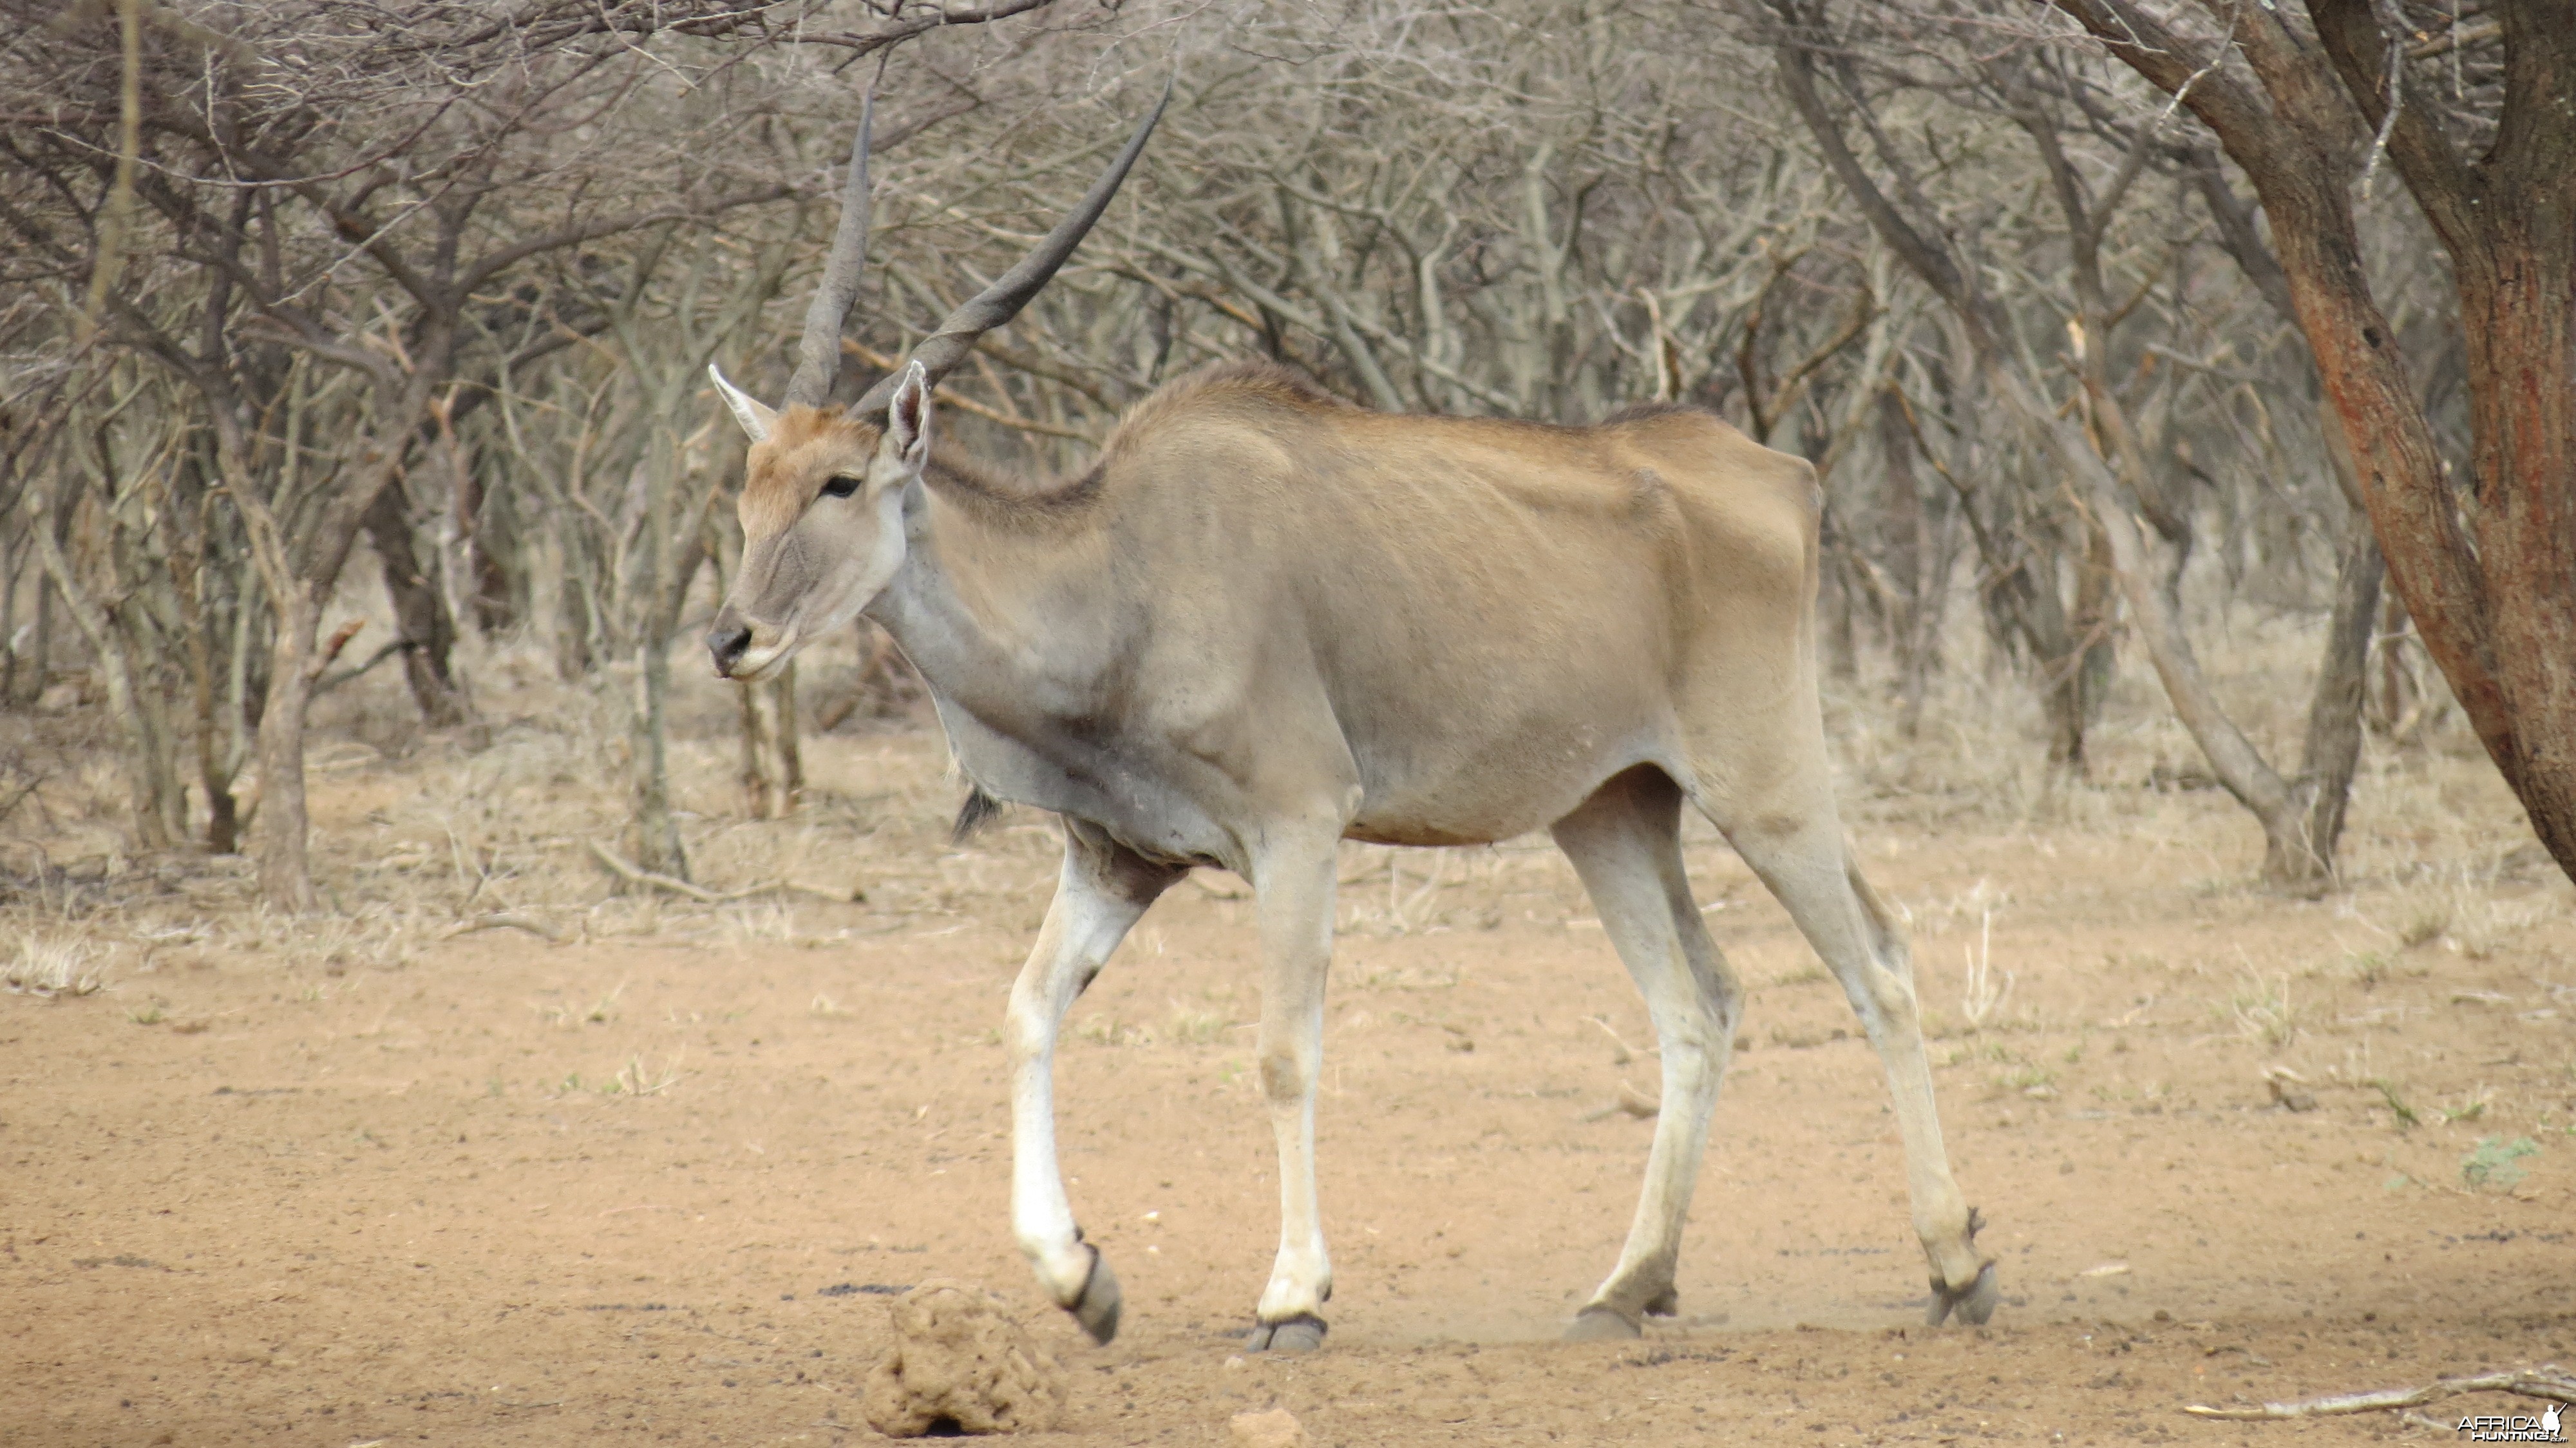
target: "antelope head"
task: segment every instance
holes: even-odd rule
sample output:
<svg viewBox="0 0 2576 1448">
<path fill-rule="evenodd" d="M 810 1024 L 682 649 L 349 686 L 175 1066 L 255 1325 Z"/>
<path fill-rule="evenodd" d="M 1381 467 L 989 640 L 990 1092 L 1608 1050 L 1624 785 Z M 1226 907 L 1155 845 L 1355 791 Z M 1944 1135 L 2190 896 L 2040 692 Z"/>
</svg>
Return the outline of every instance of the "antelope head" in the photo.
<svg viewBox="0 0 2576 1448">
<path fill-rule="evenodd" d="M 738 513 L 745 540 L 741 568 L 706 638 L 718 676 L 751 682 L 773 677 L 803 644 L 850 623 L 892 580 L 905 559 L 904 496 L 928 461 L 932 389 L 968 354 L 982 334 L 1007 322 L 1049 281 L 1104 211 L 1142 150 L 1169 100 L 1170 86 L 1138 125 L 1121 152 L 1082 200 L 1027 256 L 948 318 L 914 350 L 911 359 L 847 410 L 827 405 L 841 357 L 840 335 L 859 286 L 868 232 L 870 114 L 863 113 L 831 253 L 805 319 L 797 364 L 782 408 L 772 409 L 737 389 L 711 363 L 709 376 L 751 441 Z"/>
<path fill-rule="evenodd" d="M 715 378 L 730 408 L 752 439 L 738 514 L 745 540 L 740 569 L 707 639 L 717 674 L 750 682 L 771 678 L 803 643 L 849 624 L 889 583 L 905 558 L 904 494 L 927 460 L 930 401 L 929 373 L 916 359 L 898 373 L 882 426 L 836 409 L 794 404 L 776 412 Z"/>
</svg>

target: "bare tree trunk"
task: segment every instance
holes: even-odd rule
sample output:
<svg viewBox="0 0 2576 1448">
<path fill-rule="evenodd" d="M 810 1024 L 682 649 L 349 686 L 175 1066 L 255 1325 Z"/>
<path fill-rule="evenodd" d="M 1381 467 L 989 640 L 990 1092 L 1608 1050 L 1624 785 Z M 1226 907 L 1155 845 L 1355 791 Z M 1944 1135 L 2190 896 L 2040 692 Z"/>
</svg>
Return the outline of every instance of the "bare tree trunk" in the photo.
<svg viewBox="0 0 2576 1448">
<path fill-rule="evenodd" d="M 747 814 L 756 819 L 781 819 L 793 814 L 801 802 L 803 780 L 798 735 L 795 665 L 791 662 L 776 680 L 765 683 L 737 683 L 736 688 L 741 720 L 741 778 Z"/>
<path fill-rule="evenodd" d="M 140 616 L 142 604 L 130 600 L 107 616 L 107 624 L 127 662 L 122 666 L 130 682 L 125 723 L 135 744 L 142 794 L 133 804 L 139 844 L 148 849 L 169 849 L 183 844 L 188 838 L 186 791 L 180 775 L 180 731 L 174 716 L 176 700 L 152 641 L 152 623 Z"/>
<path fill-rule="evenodd" d="M 689 579 L 697 567 L 699 545 L 693 529 L 685 570 L 674 556 L 673 518 L 678 449 L 666 429 L 657 429 L 648 457 L 637 464 L 644 469 L 643 533 L 638 550 L 636 596 L 642 606 L 637 636 L 639 695 L 632 713 L 632 805 L 627 841 L 633 858 L 646 869 L 682 880 L 689 880 L 689 863 L 670 803 L 666 717 L 669 686 L 669 648 Z"/>
<path fill-rule="evenodd" d="M 58 589 L 42 563 L 41 546 L 35 592 L 35 614 L 25 655 L 33 664 L 12 702 L 31 708 L 39 701 L 48 683 L 54 640 L 56 612 L 54 606 Z M 53 546 L 58 550 L 68 545 L 70 516 L 68 510 L 57 510 L 51 519 L 37 518 L 38 530 L 51 528 Z M 13 668 L 18 656 L 13 650 Z"/>
<path fill-rule="evenodd" d="M 1888 627 L 1897 677 L 1900 733 L 1910 740 L 1918 735 L 1930 679 L 1940 666 L 1939 626 L 1948 585 L 1947 551 L 1921 494 L 1915 463 L 1916 447 L 1900 399 L 1892 388 L 1881 390 L 1877 405 L 1877 434 L 1884 472 L 1887 549 L 1897 605 Z"/>
<path fill-rule="evenodd" d="M 2010 413 L 2062 468 L 2090 516 L 2094 558 L 2107 546 L 2109 570 L 2178 719 L 2192 736 L 2219 782 L 2257 819 L 2266 839 L 2266 881 L 2301 890 L 2320 889 L 2332 879 L 2331 843 L 2314 835 L 2310 776 L 2295 787 L 2275 770 L 2220 705 L 2196 658 L 2183 621 L 2175 584 L 2190 536 L 2184 502 L 2168 495 L 2123 412 L 2104 365 L 2111 326 L 2098 270 L 2100 230 L 2127 181 L 2120 179 L 2093 198 L 2077 183 L 2046 117 L 2025 105 L 2014 113 L 2047 160 L 2071 238 L 2081 315 L 2068 329 L 2082 390 L 2083 416 L 2072 418 L 2041 395 L 2012 357 L 2010 322 L 1971 259 L 1957 252 L 1944 232 L 1919 226 L 1862 165 L 1816 84 L 1816 54 L 1791 38 L 1778 44 L 1781 83 L 1840 181 L 1885 244 L 1959 315 L 1978 370 Z M 2311 728 L 2323 763 L 2341 744 L 2340 679 Z M 1772 0 L 1783 22 L 1813 30 L 1795 0 Z M 2348 641 L 2339 633 L 2325 674 L 2339 675 Z M 2158 558 L 2132 502 L 2157 522 Z M 1899 172 L 1900 192 L 1913 196 L 1913 180 Z M 2080 637 L 2070 641 L 2088 653 L 2096 639 Z M 2341 800 L 2328 813 L 2339 829 Z M 2337 776 L 2348 785 L 2348 765 Z"/>
<path fill-rule="evenodd" d="M 384 449 L 400 450 L 409 431 L 408 418 L 380 419 L 378 436 L 359 445 L 376 456 L 354 465 L 360 476 L 326 499 L 295 555 L 266 501 L 237 481 L 245 475 L 235 445 L 221 449 L 228 488 L 244 522 L 276 616 L 270 667 L 257 740 L 260 792 L 253 851 L 261 893 L 271 906 L 293 913 L 310 913 L 320 901 L 311 876 L 304 748 L 309 709 L 319 677 L 348 635 L 345 631 L 326 648 L 318 637 L 322 614 L 365 519 L 379 494 L 392 487 L 397 463 Z"/>
<path fill-rule="evenodd" d="M 2394 586 L 2479 738 L 2561 870 L 2576 879 L 2576 643 L 2576 239 L 2576 26 L 2548 0 L 2502 0 L 2493 7 L 2505 66 L 2499 102 L 2483 138 L 2450 131 L 2441 112 L 2391 88 L 2388 56 L 2409 38 L 2383 30 L 2381 8 L 2360 0 L 2309 0 L 2313 40 L 2265 8 L 2236 6 L 2224 45 L 2242 50 L 2250 66 L 2220 75 L 2224 58 L 2133 0 L 2049 0 L 2121 60 L 2208 125 L 2256 187 L 2297 315 L 2353 455 L 2357 479 Z M 2365 266 L 2354 200 L 2363 155 L 2376 155 L 2375 135 L 2442 244 L 2456 285 L 2468 374 L 2473 466 L 2455 482 Z"/>
<path fill-rule="evenodd" d="M 508 581 L 495 554 L 482 540 L 483 487 L 467 449 L 454 428 L 457 404 L 452 394 L 435 408 L 428 452 L 431 463 L 445 479 L 446 493 L 437 538 L 442 599 L 451 629 L 470 619 L 478 634 L 488 637 L 508 627 L 514 618 Z"/>
<path fill-rule="evenodd" d="M 2129 508 L 2129 496 L 2147 489 L 2121 487 L 2114 465 L 2134 480 L 2150 471 L 2124 415 L 2094 364 L 2082 372 L 2095 427 L 2091 435 L 2047 409 L 1996 362 L 1988 363 L 2022 421 L 2051 444 L 2091 507 L 2099 537 L 2109 544 L 2109 566 L 2138 624 L 2141 640 L 2176 712 L 2222 785 L 2257 818 L 2267 842 L 2262 878 L 2274 885 L 2311 895 L 2328 887 L 2359 746 L 2361 686 L 2380 574 L 2378 551 L 2367 539 L 2347 537 L 2340 564 L 2337 605 L 2313 695 L 2302 767 L 2295 782 L 2284 780 L 2222 709 L 2198 664 L 2183 623 L 2176 584 L 2190 532 L 2177 520 L 2150 535 Z M 2340 471 L 2344 457 L 2330 442 L 2328 463 Z"/>
<path fill-rule="evenodd" d="M 594 643 L 601 631 L 596 602 L 599 584 L 587 556 L 577 556 L 568 546 L 560 560 L 565 568 L 559 581 L 554 635 L 557 678 L 568 684 L 585 679 L 598 664 Z"/>
<path fill-rule="evenodd" d="M 2058 556 L 2032 547 L 2038 538 L 2022 538 L 2023 555 L 1997 580 L 2006 611 L 2016 625 L 2039 683 L 2043 718 L 2048 734 L 2048 763 L 2055 774 L 2079 780 L 2089 776 L 2087 738 L 2094 711 L 2088 706 L 2085 675 L 2086 641 L 2057 590 Z M 1993 541 L 1980 532 L 1981 551 L 1990 550 Z M 1988 566 L 1996 567 L 1996 557 L 1989 551 Z"/>
<path fill-rule="evenodd" d="M 2421 687 L 2404 652 L 2412 628 L 2402 598 L 2392 590 L 2383 592 L 2381 621 L 2375 643 L 2379 664 L 2380 686 L 2365 715 L 2370 730 L 2395 743 L 2407 743 L 2419 716 Z"/>
<path fill-rule="evenodd" d="M 309 818 L 303 757 L 305 729 L 314 685 L 324 664 L 317 637 L 322 605 L 315 590 L 297 585 L 276 601 L 277 627 L 271 655 L 270 681 L 258 737 L 260 792 L 253 853 L 262 896 L 272 906 L 296 915 L 316 910 L 320 899 L 312 881 L 308 850 Z"/>
<path fill-rule="evenodd" d="M 2307 797 L 2306 837 L 2309 854 L 2330 865 L 2335 858 L 2353 779 L 2361 753 L 2368 664 L 2384 566 L 2366 516 L 2356 511 L 2348 524 L 2341 551 L 2334 608 L 2312 698 L 2302 756 L 2300 791 Z"/>
<path fill-rule="evenodd" d="M 258 582 L 255 560 L 239 559 L 234 594 L 239 615 L 234 621 L 221 696 L 232 701 L 232 712 L 225 722 L 225 739 L 204 776 L 210 795 L 209 848 L 234 853 L 256 819 L 256 806 L 244 813 L 232 788 L 244 764 L 256 759 L 257 737 L 267 691 L 267 674 L 258 667 L 263 654 L 258 629 L 262 617 L 251 604 Z M 211 746 L 214 721 L 210 715 L 206 720 Z M 274 618 L 266 619 L 273 630 Z"/>
<path fill-rule="evenodd" d="M 2017 526 L 1994 527 L 1978 511 L 1978 500 L 1968 484 L 1929 447 L 1902 395 L 1897 397 L 1916 452 L 1940 474 L 1951 493 L 1955 518 L 1965 525 L 1986 575 L 1982 593 L 1990 633 L 2002 651 L 2018 651 L 2036 677 L 2048 742 L 2048 762 L 2053 772 L 2081 779 L 2086 770 L 2086 735 L 2090 720 L 2080 683 L 2081 649 L 2070 633 L 2065 603 L 2057 591 L 2055 557 L 2034 547 L 2039 538 Z M 1962 373 L 1976 377 L 1974 346 L 1963 339 L 1957 343 Z M 1927 639 L 1937 639 L 1937 610 L 1924 621 Z M 1948 564 L 1945 541 L 1938 563 L 1945 586 Z M 1982 403 L 1968 410 L 1983 412 Z"/>
<path fill-rule="evenodd" d="M 2070 628 L 2064 602 L 2056 592 L 2055 559 L 2047 554 L 2011 556 L 1990 528 L 1975 522 L 1971 500 L 1962 495 L 1959 501 L 1963 514 L 1969 517 L 1980 555 L 1991 576 L 1990 606 L 2007 620 L 2036 677 L 2048 741 L 2047 760 L 2053 772 L 2080 779 L 2088 772 L 2086 744 L 2091 715 L 2085 704 L 2082 643 Z"/>
<path fill-rule="evenodd" d="M 196 528 L 182 531 L 168 553 L 182 625 L 182 653 L 193 710 L 197 778 L 209 804 L 205 844 L 212 854 L 238 853 L 243 821 L 231 786 L 245 757 L 238 714 L 249 683 L 231 665 L 254 627 L 242 593 L 231 586 L 235 580 L 224 559 L 209 545 L 206 523 L 201 515 Z"/>
<path fill-rule="evenodd" d="M 2332 878 L 2331 858 L 2310 831 L 2311 800 L 2275 771 L 2224 710 L 2199 665 L 2173 595 L 2161 584 L 2171 571 L 2156 558 L 2111 469 L 2076 422 L 2056 415 L 1997 360 L 1989 359 L 1988 372 L 2016 415 L 2049 446 L 2074 480 L 2109 546 L 2113 573 L 2144 648 L 2181 723 L 2192 736 L 2218 781 L 2257 819 L 2267 841 L 2263 876 L 2268 883 L 2298 890 L 2321 890 Z M 2090 399 L 2103 410 L 2103 430 L 2117 439 L 2126 430 L 2103 394 Z"/>
<path fill-rule="evenodd" d="M 2048 761 L 2052 769 L 2080 781 L 2090 774 L 2086 749 L 2091 713 L 2085 702 L 2082 649 L 2068 644 L 2051 651 L 2038 662 L 2043 678 L 2042 710 L 2049 737 Z"/>
<path fill-rule="evenodd" d="M 1841 527 L 1836 511 L 1829 506 L 1822 511 L 1819 553 L 1822 560 L 1819 603 L 1829 644 L 1824 653 L 1828 676 L 1838 684 L 1848 685 L 1857 680 L 1859 649 L 1855 615 L 1859 610 L 1853 574 L 1857 571 L 1852 555 L 1852 542 Z"/>
<path fill-rule="evenodd" d="M 689 879 L 689 863 L 672 808 L 669 789 L 666 707 L 669 687 L 667 635 L 648 632 L 638 645 L 637 692 L 630 718 L 631 805 L 625 843 L 629 854 L 643 869 L 681 880 Z"/>
<path fill-rule="evenodd" d="M 516 622 L 516 603 L 498 552 L 485 540 L 482 481 L 470 463 L 462 445 L 454 446 L 454 488 L 451 505 L 451 525 L 458 538 L 459 589 L 467 597 L 476 630 L 487 637 L 503 632 Z"/>
<path fill-rule="evenodd" d="M 31 540 L 11 547 L 7 552 L 5 574 L 0 574 L 0 710 L 19 704 L 18 676 L 21 660 L 17 635 L 17 610 L 22 578 L 33 555 L 33 545 Z M 40 591 L 44 583 L 41 563 L 37 563 L 33 571 Z"/>
<path fill-rule="evenodd" d="M 2469 344 L 2473 472 L 2479 483 L 2477 542 L 2470 551 L 2482 576 L 2486 618 L 2481 620 L 2497 688 L 2479 730 L 2541 839 L 2567 874 L 2576 879 L 2576 240 L 2563 213 L 2545 235 L 2526 230 L 2496 238 L 2492 267 L 2464 270 L 2461 303 Z M 2564 139 L 2540 188 L 2565 191 L 2576 170 L 2576 136 Z M 2557 108 L 2576 109 L 2576 52 L 2561 56 Z M 2570 17 L 2562 10 L 2545 23 L 2566 28 Z"/>
<path fill-rule="evenodd" d="M 289 587 L 276 591 L 276 632 L 271 646 L 269 678 L 257 739 L 260 785 L 253 853 L 262 896 L 273 906 L 298 914 L 314 911 L 320 901 L 311 876 L 304 748 L 310 707 L 318 680 L 354 628 L 345 630 L 325 645 L 318 635 L 323 611 L 358 526 L 360 508 L 337 499 L 321 527 L 339 536 L 337 548 L 325 548 L 303 574 L 288 574 Z"/>
<path fill-rule="evenodd" d="M 175 836 L 170 827 L 172 778 L 162 755 L 162 742 L 138 694 L 131 656 L 116 619 L 97 605 L 83 589 L 60 542 L 68 533 L 60 524 L 69 512 L 58 495 L 37 494 L 31 501 L 40 511 L 34 533 L 42 561 L 74 622 L 98 658 L 107 688 L 110 715 L 127 738 L 123 755 L 129 795 L 130 818 L 140 848 L 167 849 L 184 837 L 184 820 Z"/>
<path fill-rule="evenodd" d="M 201 785 L 207 796 L 209 807 L 206 847 L 210 854 L 227 855 L 239 852 L 243 824 L 238 801 L 231 788 L 234 776 L 230 769 L 218 767 L 219 751 L 213 726 L 212 711 L 210 707 L 200 713 L 199 765 Z"/>
<path fill-rule="evenodd" d="M 2085 526 L 2085 552 L 2075 560 L 2077 579 L 2075 605 L 2069 622 L 2070 646 L 2078 652 L 2074 664 L 2075 688 L 2086 726 L 2099 721 L 2117 670 L 2116 619 L 2114 563 L 2107 538 L 2099 524 L 2088 520 Z"/>
<path fill-rule="evenodd" d="M 454 640 L 454 624 L 441 592 L 422 567 L 405 498 L 399 484 L 384 487 L 366 513 L 365 527 L 382 567 L 383 579 L 404 647 L 404 665 L 410 689 L 428 728 L 449 728 L 463 724 L 469 715 L 466 702 L 453 677 L 450 655 Z"/>
</svg>

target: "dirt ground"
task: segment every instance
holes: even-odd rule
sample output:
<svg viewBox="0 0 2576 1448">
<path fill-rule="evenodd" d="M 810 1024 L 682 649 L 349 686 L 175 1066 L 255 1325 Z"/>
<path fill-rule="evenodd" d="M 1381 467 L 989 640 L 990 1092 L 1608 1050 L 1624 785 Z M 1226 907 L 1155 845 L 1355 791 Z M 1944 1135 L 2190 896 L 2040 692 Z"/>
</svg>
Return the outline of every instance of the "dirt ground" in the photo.
<svg viewBox="0 0 2576 1448">
<path fill-rule="evenodd" d="M 2252 887 L 2258 839 L 2222 794 L 2147 788 L 2143 755 L 2097 770 L 2097 787 L 2004 810 L 1886 782 L 1856 789 L 1852 825 L 1879 886 L 1909 910 L 1951 1152 L 2001 1263 L 2006 1301 L 1990 1329 L 1928 1331 L 1883 1080 L 1837 991 L 1744 868 L 1702 829 L 1690 850 L 1701 899 L 1753 994 L 1682 1261 L 1681 1315 L 1634 1344 L 1563 1346 L 1551 1339 L 1618 1252 L 1652 1128 L 1612 1105 L 1622 1081 L 1655 1090 L 1645 1015 L 1565 865 L 1537 839 L 1483 851 L 1348 854 L 1318 1132 L 1337 1287 L 1326 1349 L 1292 1361 L 1236 1353 L 1276 1237 L 1272 1145 L 1250 1070 L 1251 908 L 1228 877 L 1201 877 L 1160 904 L 1074 1014 L 1060 1064 L 1063 1151 L 1078 1214 L 1126 1284 L 1125 1334 L 1094 1349 L 1039 1294 L 1009 1239 L 1002 1002 L 1052 883 L 1052 837 L 1025 814 L 965 850 L 945 846 L 939 742 L 919 728 L 813 741 L 814 808 L 785 825 L 694 823 L 703 880 L 864 889 L 864 904 L 799 893 L 714 906 L 613 895 L 565 830 L 508 858 L 502 826 L 596 780 L 574 750 L 507 774 L 511 731 L 487 749 L 330 764 L 316 798 L 338 923 L 270 920 L 219 862 L 107 861 L 100 878 L 138 882 L 105 912 L 22 904 L 8 922 L 31 943 L 84 931 L 107 988 L 77 999 L 0 994 L 0 1443 L 18 1445 L 812 1443 L 866 1442 L 855 1390 L 887 1344 L 887 1294 L 934 1276 L 1000 1290 L 1072 1374 L 1065 1444 L 1223 1443 L 1232 1412 L 1283 1404 L 1319 1445 L 2453 1440 L 2383 1415 L 2296 1425 L 2204 1422 L 2180 1408 L 2405 1384 L 2576 1356 L 2576 895 L 2536 858 L 2484 764 L 2435 750 L 2376 768 L 2356 812 L 2351 892 L 2297 902 Z M 1983 950 L 1992 1000 L 1972 1026 L 1967 965 Z M 2443 1421 L 2518 1405 L 2478 1396 L 2425 1410 Z"/>
</svg>

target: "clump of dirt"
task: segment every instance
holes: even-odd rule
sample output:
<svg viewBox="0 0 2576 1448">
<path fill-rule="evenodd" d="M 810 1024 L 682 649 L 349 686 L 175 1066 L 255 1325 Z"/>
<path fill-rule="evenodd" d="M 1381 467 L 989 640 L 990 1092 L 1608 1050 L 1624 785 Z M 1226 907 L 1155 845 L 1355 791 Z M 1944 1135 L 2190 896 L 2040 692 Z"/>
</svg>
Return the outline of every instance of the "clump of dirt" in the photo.
<svg viewBox="0 0 2576 1448">
<path fill-rule="evenodd" d="M 1046 1431 L 1054 1427 L 1063 1410 L 1067 1392 L 1063 1371 L 992 1294 L 954 1280 L 931 1280 L 920 1285 L 891 1305 L 895 1345 L 867 1378 L 863 1404 L 866 1419 L 877 1431 L 894 1438 Z"/>
<path fill-rule="evenodd" d="M 1305 1448 L 1309 1441 L 1298 1419 L 1286 1409 L 1274 1407 L 1264 1411 L 1236 1413 L 1229 1421 L 1230 1440 L 1239 1448 Z"/>
</svg>

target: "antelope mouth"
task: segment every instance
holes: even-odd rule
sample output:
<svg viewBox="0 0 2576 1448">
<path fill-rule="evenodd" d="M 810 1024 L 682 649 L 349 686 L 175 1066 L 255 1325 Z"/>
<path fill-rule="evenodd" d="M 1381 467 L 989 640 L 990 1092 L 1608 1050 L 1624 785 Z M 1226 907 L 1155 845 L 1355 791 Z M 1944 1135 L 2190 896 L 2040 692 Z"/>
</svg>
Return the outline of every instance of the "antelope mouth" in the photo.
<svg viewBox="0 0 2576 1448">
<path fill-rule="evenodd" d="M 723 673 L 736 682 L 761 683 L 775 679 L 784 669 L 796 650 L 797 639 L 793 633 L 782 631 L 779 637 L 767 643 L 756 643 L 742 652 Z"/>
<path fill-rule="evenodd" d="M 783 627 L 743 622 L 740 615 L 728 604 L 705 639 L 717 677 L 748 683 L 763 682 L 776 676 L 799 643 L 801 635 L 792 625 Z"/>
</svg>

